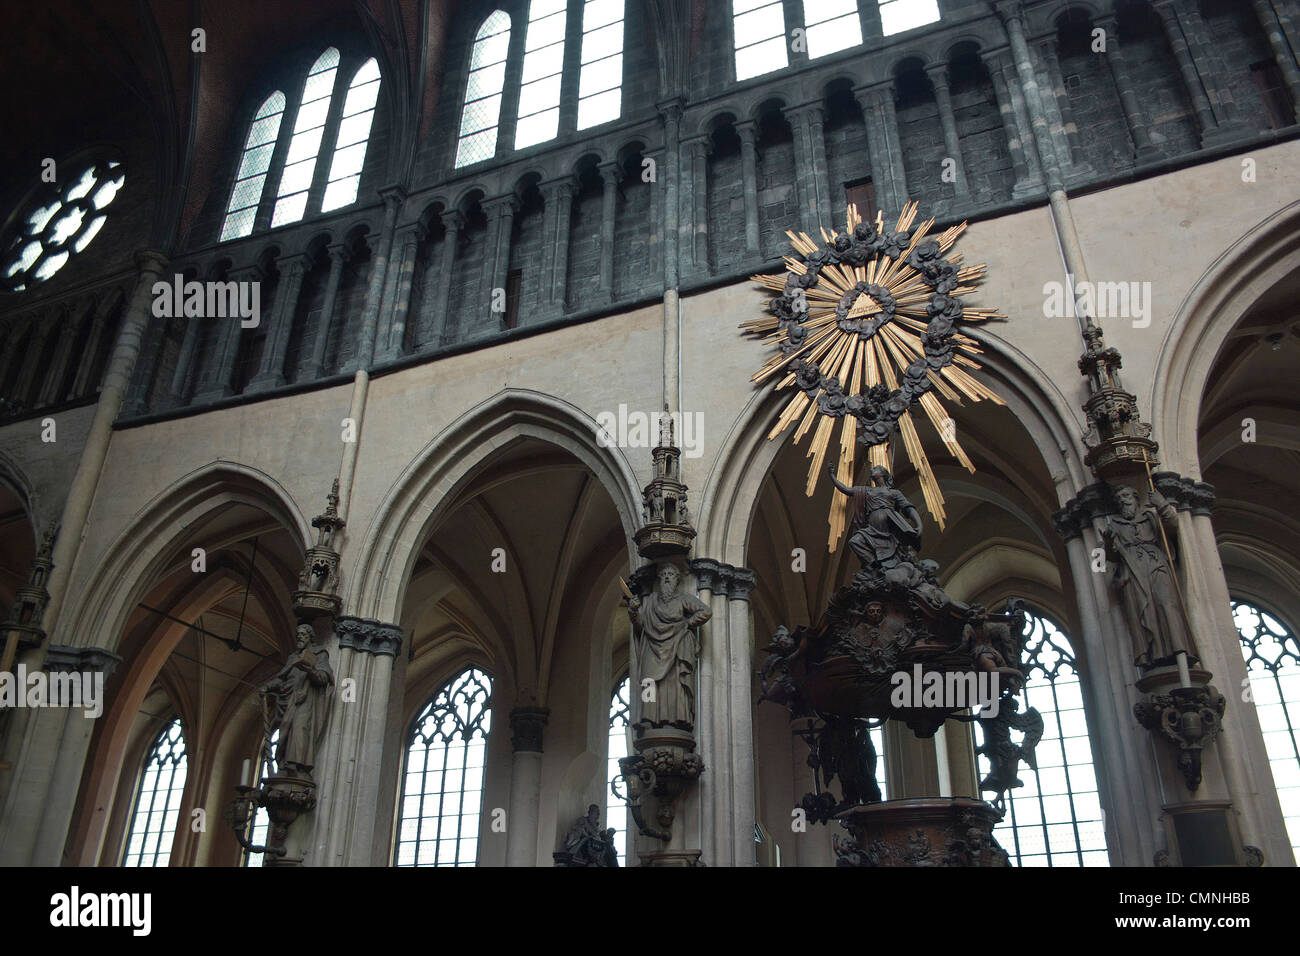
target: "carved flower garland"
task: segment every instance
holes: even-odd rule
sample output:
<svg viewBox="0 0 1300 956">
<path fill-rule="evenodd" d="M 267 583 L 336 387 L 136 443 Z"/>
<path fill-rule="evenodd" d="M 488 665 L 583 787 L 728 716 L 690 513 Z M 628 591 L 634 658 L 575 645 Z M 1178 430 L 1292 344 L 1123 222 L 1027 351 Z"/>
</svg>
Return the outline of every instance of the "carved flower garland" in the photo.
<svg viewBox="0 0 1300 956">
<path fill-rule="evenodd" d="M 971 472 L 975 468 L 957 441 L 942 401 L 1003 401 L 967 372 L 978 368 L 979 345 L 959 330 L 961 325 L 1006 317 L 992 309 L 967 308 L 961 299 L 985 273 L 984 264 L 961 267 L 961 256 L 944 257 L 968 225 L 964 222 L 930 238 L 933 217 L 912 230 L 918 205 L 908 203 L 892 229 L 885 227 L 880 211 L 873 220 L 863 220 L 854 206 L 849 206 L 845 234 L 822 230 L 823 245 L 803 233 L 787 232 L 796 253 L 786 257 L 785 275 L 752 277 L 778 295 L 769 302 L 770 316 L 741 323 L 746 332 L 761 334 L 779 350 L 752 378 L 758 384 L 778 376 L 775 389 L 797 389 L 769 436 L 771 440 L 797 421 L 796 442 L 816 426 L 808 455 L 812 458 L 805 493 L 813 496 L 836 420 L 842 420 L 836 477 L 845 484 L 853 483 L 856 444 L 866 447 L 871 464 L 889 465 L 889 440 L 900 433 L 907 455 L 917 469 L 927 507 L 942 529 L 945 520 L 943 497 L 909 412 L 919 402 L 950 452 Z M 847 522 L 849 499 L 836 494 L 830 517 L 829 549 L 834 550 Z"/>
</svg>

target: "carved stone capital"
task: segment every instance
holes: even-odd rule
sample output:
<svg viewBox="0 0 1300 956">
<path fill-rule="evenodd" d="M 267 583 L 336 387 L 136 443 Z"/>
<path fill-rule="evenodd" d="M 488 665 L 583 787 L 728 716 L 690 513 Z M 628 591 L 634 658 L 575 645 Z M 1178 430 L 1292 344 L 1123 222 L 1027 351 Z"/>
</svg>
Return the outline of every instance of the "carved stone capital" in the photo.
<svg viewBox="0 0 1300 956">
<path fill-rule="evenodd" d="M 44 668 L 48 672 L 104 673 L 105 677 L 111 675 L 123 658 L 105 649 L 97 647 L 79 647 L 52 644 L 47 647 Z"/>
<path fill-rule="evenodd" d="M 339 639 L 340 647 L 349 647 L 362 652 L 378 655 L 396 656 L 402 644 L 403 632 L 399 626 L 374 620 L 342 615 L 335 620 L 334 627 Z"/>
<path fill-rule="evenodd" d="M 543 744 L 543 732 L 551 712 L 548 708 L 526 707 L 518 707 L 509 712 L 509 722 L 512 732 L 511 743 L 515 752 L 529 752 L 542 753 L 544 749 Z"/>
<path fill-rule="evenodd" d="M 757 583 L 756 573 L 750 569 L 734 566 L 708 558 L 697 558 L 687 563 L 688 568 L 696 577 L 699 589 L 704 590 L 736 600 L 746 600 Z"/>
</svg>

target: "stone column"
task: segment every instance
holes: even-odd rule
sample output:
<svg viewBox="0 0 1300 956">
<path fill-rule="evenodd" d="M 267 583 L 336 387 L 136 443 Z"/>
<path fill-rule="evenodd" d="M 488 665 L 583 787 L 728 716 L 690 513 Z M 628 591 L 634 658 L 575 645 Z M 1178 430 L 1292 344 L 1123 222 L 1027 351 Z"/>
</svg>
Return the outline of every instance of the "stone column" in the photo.
<svg viewBox="0 0 1300 956">
<path fill-rule="evenodd" d="M 42 623 L 51 640 L 64 636 L 58 625 L 61 609 L 110 442 L 113 423 L 120 412 L 133 367 L 140 352 L 142 334 L 152 312 L 152 289 L 166 267 L 166 257 L 155 251 L 142 251 L 136 254 L 139 275 L 123 320 L 79 461 L 67 494 L 52 555 L 53 567 L 45 587 L 50 595 Z M 0 830 L 0 865 L 58 865 L 69 819 L 47 818 L 56 759 L 61 751 L 64 715 L 48 708 L 25 712 L 29 720 L 12 720 L 6 734 L 7 758 L 11 764 Z M 42 667 L 50 645 L 25 655 L 24 662 L 31 669 Z M 56 834 L 37 849 L 35 845 L 38 825 L 43 833 Z M 79 764 L 84 757 L 84 744 L 80 755 L 69 745 L 67 759 Z"/>
<path fill-rule="evenodd" d="M 217 323 L 212 332 L 210 354 L 199 383 L 192 404 L 201 404 L 217 401 L 233 394 L 231 383 L 242 330 L 242 321 L 237 315 L 224 318 L 210 318 L 203 321 Z M 240 283 L 247 282 L 261 283 L 265 275 L 259 266 L 254 265 L 245 268 L 233 270 L 228 274 L 228 280 Z"/>
<path fill-rule="evenodd" d="M 618 188 L 622 177 L 622 168 L 617 162 L 603 163 L 599 169 L 603 182 L 600 256 L 599 267 L 599 296 L 605 303 L 613 300 L 613 281 L 614 251 L 616 239 L 616 217 Z"/>
<path fill-rule="evenodd" d="M 1024 141 L 1006 79 L 1006 50 L 1001 50 L 991 54 L 981 54 L 991 79 L 1015 176 L 1011 197 L 1018 198 L 1040 191 L 1043 187 L 1041 174 L 1036 174 L 1036 169 L 1031 169 Z"/>
<path fill-rule="evenodd" d="M 891 223 L 901 211 L 908 198 L 906 176 L 898 130 L 894 96 L 893 79 L 867 87 L 855 89 L 854 93 L 861 107 L 866 125 L 873 179 L 878 204 L 884 212 L 886 224 Z"/>
<path fill-rule="evenodd" d="M 379 355 L 380 361 L 398 359 L 404 353 L 406 336 L 406 325 L 409 312 L 412 281 L 420 244 L 427 239 L 427 230 L 417 221 L 402 229 L 398 235 L 399 254 L 395 280 L 396 285 L 385 322 L 387 329 L 384 346 Z"/>
<path fill-rule="evenodd" d="M 1202 147 L 1233 140 L 1244 132 L 1236 118 L 1230 92 L 1218 82 L 1223 70 L 1208 41 L 1198 12 L 1187 10 L 1174 0 L 1156 0 L 1152 5 L 1158 15 L 1199 121 Z M 1198 57 L 1207 62 L 1203 73 L 1197 64 Z"/>
<path fill-rule="evenodd" d="M 477 337 L 482 333 L 499 331 L 504 326 L 505 308 L 504 298 L 508 272 L 511 239 L 514 217 L 519 205 L 517 198 L 513 194 L 486 201 L 482 204 L 488 223 L 486 238 L 487 254 L 480 280 L 480 296 L 478 309 L 471 310 L 471 315 L 479 315 L 487 323 L 479 329 L 466 330 L 469 337 Z M 496 304 L 503 306 L 499 311 L 493 309 Z"/>
<path fill-rule="evenodd" d="M 80 358 L 80 363 L 70 394 L 79 395 L 93 391 L 97 383 L 89 381 L 96 358 L 99 353 L 104 336 L 112 333 L 108 326 L 112 308 L 115 303 L 115 296 L 109 292 L 97 306 L 93 320 L 92 329 L 84 352 Z"/>
<path fill-rule="evenodd" d="M 958 202 L 962 201 L 969 193 L 959 137 L 952 106 L 946 64 L 936 64 L 926 70 L 933 85 L 942 128 L 947 156 L 953 160 L 955 167 L 955 176 L 954 189 Z"/>
<path fill-rule="evenodd" d="M 833 227 L 829 187 L 829 172 L 826 158 L 823 111 L 820 104 L 814 103 L 788 112 L 793 121 L 796 145 L 796 185 L 802 184 L 805 231 L 812 236 L 820 237 L 820 227 Z"/>
<path fill-rule="evenodd" d="M 277 266 L 280 274 L 275 302 L 272 311 L 260 368 L 257 374 L 249 383 L 247 392 L 261 391 L 282 386 L 286 383 L 284 368 L 293 322 L 301 292 L 302 282 L 311 261 L 306 255 L 298 254 L 277 259 Z"/>
<path fill-rule="evenodd" d="M 442 220 L 445 230 L 442 253 L 440 260 L 437 284 L 433 297 L 432 313 L 434 333 L 431 338 L 437 344 L 446 345 L 455 341 L 456 325 L 449 313 L 449 299 L 455 261 L 457 256 L 461 233 L 465 223 L 464 216 L 457 209 L 442 213 Z"/>
<path fill-rule="evenodd" d="M 682 185 L 683 220 L 689 224 L 687 238 L 683 243 L 680 250 L 683 257 L 682 271 L 690 275 L 708 274 L 709 270 L 708 245 L 708 204 L 707 200 L 708 180 L 707 160 L 710 152 L 710 141 L 704 137 L 698 137 L 683 142 L 683 165 L 685 172 Z"/>
<path fill-rule="evenodd" d="M 556 184 L 555 195 L 556 206 L 554 243 L 555 257 L 550 287 L 551 291 L 551 300 L 557 312 L 562 313 L 567 310 L 567 296 L 568 260 L 572 219 L 572 204 L 577 188 L 576 183 L 569 178 Z"/>
<path fill-rule="evenodd" d="M 129 417 L 146 414 L 149 410 L 149 397 L 152 390 L 159 365 L 166 328 L 172 317 L 154 316 L 151 311 L 143 330 L 139 356 L 127 389 L 121 412 L 123 417 Z M 18 383 L 17 394 L 27 395 L 29 377 L 35 372 L 36 363 L 32 361 Z M 34 342 L 33 355 L 38 356 L 43 353 L 45 338 L 52 330 L 49 326 Z"/>
<path fill-rule="evenodd" d="M 1122 110 L 1136 150 L 1136 159 L 1139 164 L 1157 159 L 1162 155 L 1151 141 L 1148 131 L 1149 124 L 1140 101 L 1136 93 L 1132 77 L 1119 38 L 1117 22 L 1113 16 L 1096 19 L 1095 26 L 1104 30 L 1106 35 L 1106 51 L 1103 55 L 1113 78 Z"/>
<path fill-rule="evenodd" d="M 368 371 L 373 362 L 380 311 L 394 236 L 395 224 L 406 193 L 401 187 L 391 186 L 379 190 L 385 204 L 385 217 L 373 257 L 363 312 L 356 369 Z"/>
<path fill-rule="evenodd" d="M 1040 39 L 1037 44 L 1037 50 L 1046 72 L 1046 87 L 1053 94 L 1048 101 L 1054 104 L 1054 113 L 1061 125 L 1056 140 L 1060 145 L 1060 135 L 1064 136 L 1065 142 L 1059 152 L 1068 177 L 1076 179 L 1091 178 L 1093 172 L 1090 165 L 1085 161 L 1081 137 L 1074 119 L 1059 59 L 1055 34 Z"/>
<path fill-rule="evenodd" d="M 680 122 L 682 111 L 682 101 L 675 99 L 657 104 L 664 123 L 664 158 L 661 174 L 663 178 L 663 223 L 664 235 L 662 259 L 664 288 L 663 313 L 663 332 L 662 401 L 665 408 L 677 411 L 679 384 L 678 365 L 680 353 L 679 250 L 681 241 L 680 190 Z"/>
<path fill-rule="evenodd" d="M 748 120 L 736 123 L 735 128 L 741 143 L 742 172 L 744 201 L 746 254 L 752 258 L 761 255 L 757 191 L 756 150 L 756 121 Z"/>
<path fill-rule="evenodd" d="M 197 349 L 201 320 L 189 319 L 186 323 L 184 335 L 176 366 L 168 392 L 167 404 L 171 407 L 179 407 L 185 404 L 185 394 L 192 372 Z"/>
<path fill-rule="evenodd" d="M 1300 38 L 1290 39 L 1286 28 L 1285 17 L 1267 0 L 1252 0 L 1252 6 L 1273 51 L 1275 60 L 1282 74 L 1286 85 L 1291 95 L 1293 111 L 1300 120 L 1300 68 L 1297 64 L 1297 58 L 1292 45 L 1300 42 Z"/>
<path fill-rule="evenodd" d="M 699 596 L 714 612 L 702 636 L 696 734 L 706 769 L 700 780 L 704 863 L 713 866 L 752 866 L 754 861 L 753 830 L 756 810 L 752 721 L 753 699 L 752 631 L 748 598 L 757 581 L 753 571 L 709 559 L 696 559 L 688 562 L 688 569 L 697 577 Z"/>
<path fill-rule="evenodd" d="M 1064 188 L 1063 177 L 1053 145 L 1050 125 L 1037 79 L 1031 52 L 1026 39 L 1020 0 L 996 0 L 995 7 L 1005 26 L 1016 76 L 1020 82 L 1012 87 L 1013 105 L 1018 95 L 1022 95 L 1029 125 L 1032 130 L 1034 148 L 1049 193 L 1062 193 Z"/>
<path fill-rule="evenodd" d="M 381 787 L 381 764 L 384 754 L 394 659 L 402 645 L 403 633 L 398 625 L 342 615 L 335 620 L 332 638 L 327 645 L 335 675 L 335 694 L 313 774 L 317 787 L 317 807 L 297 820 L 290 829 L 287 844 L 290 856 L 301 856 L 305 866 L 371 866 L 386 863 L 390 852 L 390 833 L 377 831 L 379 802 L 394 800 L 394 795 Z M 342 700 L 345 681 L 352 691 L 353 700 Z"/>
<path fill-rule="evenodd" d="M 531 867 L 539 865 L 537 856 L 542 757 L 543 753 L 543 731 L 550 713 L 549 709 L 532 707 L 517 707 L 509 713 L 509 722 L 512 733 L 513 758 L 507 817 L 506 865 L 514 867 Z"/>
<path fill-rule="evenodd" d="M 1106 35 L 1106 51 L 1103 55 L 1112 75 L 1126 123 L 1134 144 L 1138 164 L 1160 158 L 1160 151 L 1153 145 L 1148 132 L 1148 122 L 1134 87 L 1132 77 L 1119 40 L 1117 22 L 1112 15 L 1094 20 L 1096 27 L 1103 29 Z"/>
<path fill-rule="evenodd" d="M 312 352 L 306 376 L 313 379 L 321 377 L 324 371 L 329 335 L 344 267 L 351 257 L 351 250 L 346 244 L 337 243 L 329 246 L 330 270 L 327 278 L 323 302 L 314 339 Z"/>
<path fill-rule="evenodd" d="M 58 394 L 65 376 L 67 365 L 71 361 L 70 352 L 78 329 L 70 320 L 69 312 L 65 309 L 59 309 L 54 318 L 50 334 L 59 336 L 59 341 L 49 369 L 44 374 L 37 398 L 36 405 L 46 405 L 60 402 L 66 397 Z"/>
<path fill-rule="evenodd" d="M 1073 158 L 1071 152 L 1071 145 L 1066 134 L 1065 123 L 1060 106 L 1060 97 L 1049 62 L 1048 50 L 1055 45 L 1057 35 L 1053 32 L 1047 36 L 1034 38 L 1030 47 L 1031 58 L 1041 94 L 1055 160 L 1064 180 L 1072 171 Z M 1063 94 L 1063 78 L 1060 90 Z"/>
<path fill-rule="evenodd" d="M 86 709 L 59 707 L 17 711 L 10 714 L 10 733 L 4 757 L 11 757 L 21 731 L 21 759 L 17 762 L 6 797 L 0 836 L 0 865 L 60 866 L 79 787 L 96 716 L 87 716 Z M 84 690 L 88 681 L 101 707 L 105 705 L 104 683 L 123 658 L 99 647 L 75 647 L 50 643 L 46 648 L 42 668 L 48 674 L 72 674 Z"/>
</svg>

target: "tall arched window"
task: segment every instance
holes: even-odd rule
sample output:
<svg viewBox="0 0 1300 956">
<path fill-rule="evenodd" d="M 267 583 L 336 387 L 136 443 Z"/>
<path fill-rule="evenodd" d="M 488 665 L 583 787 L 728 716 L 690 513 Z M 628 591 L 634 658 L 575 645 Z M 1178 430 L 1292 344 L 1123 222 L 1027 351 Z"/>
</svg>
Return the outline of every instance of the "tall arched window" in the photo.
<svg viewBox="0 0 1300 956">
<path fill-rule="evenodd" d="M 137 793 L 133 814 L 125 843 L 124 866 L 161 867 L 169 864 L 187 773 L 186 747 L 181 723 L 178 717 L 158 735 L 147 757 Z"/>
<path fill-rule="evenodd" d="M 271 227 L 299 221 L 303 217 L 328 114 L 339 62 L 339 51 L 331 46 L 321 54 L 308 72 L 281 178 Z"/>
<path fill-rule="evenodd" d="M 1085 717 L 1079 676 L 1069 638 L 1052 621 L 1038 613 L 1029 613 L 1024 660 L 1027 682 L 1021 697 L 1022 707 L 1035 707 L 1044 719 L 1044 734 L 1036 750 L 1037 771 L 1022 765 L 1018 774 L 1024 785 L 1006 793 L 1006 814 L 993 833 L 1017 866 L 1109 866 L 1097 784 Z M 986 756 L 978 757 L 981 779 L 991 771 Z M 984 737 L 977 722 L 976 741 L 982 746 Z"/>
<path fill-rule="evenodd" d="M 585 0 L 583 12 L 581 58 L 577 120 L 577 129 L 581 130 L 617 119 L 621 112 L 621 88 L 623 68 L 624 16 L 625 0 Z"/>
<path fill-rule="evenodd" d="M 409 739 L 397 839 L 396 866 L 472 866 L 476 864 L 487 736 L 490 732 L 492 682 L 488 674 L 470 667 L 445 684 L 415 720 Z"/>
<path fill-rule="evenodd" d="M 1272 615 L 1245 601 L 1237 599 L 1232 602 L 1234 621 L 1239 631 L 1250 684 L 1250 690 L 1261 727 L 1273 777 L 1293 851 L 1300 859 L 1300 645 L 1294 632 Z"/>
<path fill-rule="evenodd" d="M 788 65 L 784 16 L 782 0 L 733 0 L 733 23 L 736 79 L 743 80 L 783 68 Z"/>
<path fill-rule="evenodd" d="M 870 729 L 869 734 L 877 755 L 876 774 L 876 779 L 882 795 L 882 800 L 888 800 L 884 733 L 882 725 Z"/>
<path fill-rule="evenodd" d="M 223 223 L 221 241 L 247 236 L 251 234 L 279 133 L 285 107 L 285 98 L 282 92 L 276 91 L 265 100 L 257 112 L 250 127 Z"/>
<path fill-rule="evenodd" d="M 381 79 L 377 61 L 371 57 L 357 71 L 350 85 L 345 101 L 321 209 L 325 213 L 355 202 L 378 97 Z"/>
<path fill-rule="evenodd" d="M 620 772 L 619 759 L 628 756 L 628 746 L 627 735 L 630 724 L 629 695 L 630 678 L 625 677 L 615 690 L 611 698 L 609 717 L 607 763 L 606 826 L 615 829 L 615 843 L 620 865 L 626 865 L 627 853 L 627 821 L 626 800 L 615 794 L 612 788 L 613 782 Z"/>
<path fill-rule="evenodd" d="M 478 30 L 472 49 L 458 139 L 455 167 L 460 168 L 495 156 L 502 95 L 510 36 L 510 17 L 498 9 L 488 16 Z"/>
<path fill-rule="evenodd" d="M 879 0 L 879 11 L 881 19 L 883 35 L 887 36 L 913 29 L 926 24 L 936 22 L 941 18 L 937 0 Z"/>
<path fill-rule="evenodd" d="M 265 807 L 259 805 L 251 822 L 248 837 L 250 843 L 256 846 L 265 846 L 269 827 L 269 815 Z M 260 759 L 260 777 L 252 782 L 256 786 L 262 778 L 269 777 L 274 772 L 270 756 L 274 754 L 279 738 L 279 730 L 277 727 Z M 260 867 L 264 865 L 264 853 L 244 852 L 244 865 L 250 867 Z"/>
<path fill-rule="evenodd" d="M 557 136 L 567 17 L 565 0 L 531 0 L 525 38 L 525 47 L 515 137 L 515 148 L 523 148 L 552 139 Z"/>
<path fill-rule="evenodd" d="M 816 58 L 857 45 L 862 42 L 861 24 L 858 13 L 857 0 L 803 0 L 807 50 L 809 58 Z"/>
</svg>

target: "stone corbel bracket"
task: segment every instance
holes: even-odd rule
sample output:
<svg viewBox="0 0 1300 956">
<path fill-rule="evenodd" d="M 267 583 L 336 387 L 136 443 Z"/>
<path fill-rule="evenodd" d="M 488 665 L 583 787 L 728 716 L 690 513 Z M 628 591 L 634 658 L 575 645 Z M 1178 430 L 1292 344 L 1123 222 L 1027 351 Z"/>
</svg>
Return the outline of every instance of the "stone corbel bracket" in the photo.
<svg viewBox="0 0 1300 956">
<path fill-rule="evenodd" d="M 1134 714 L 1140 725 L 1154 733 L 1160 734 L 1179 747 L 1178 765 L 1189 791 L 1197 791 L 1202 779 L 1202 749 L 1214 740 L 1221 730 L 1227 700 L 1212 685 L 1171 688 L 1167 693 L 1154 694 L 1134 704 Z"/>
</svg>

